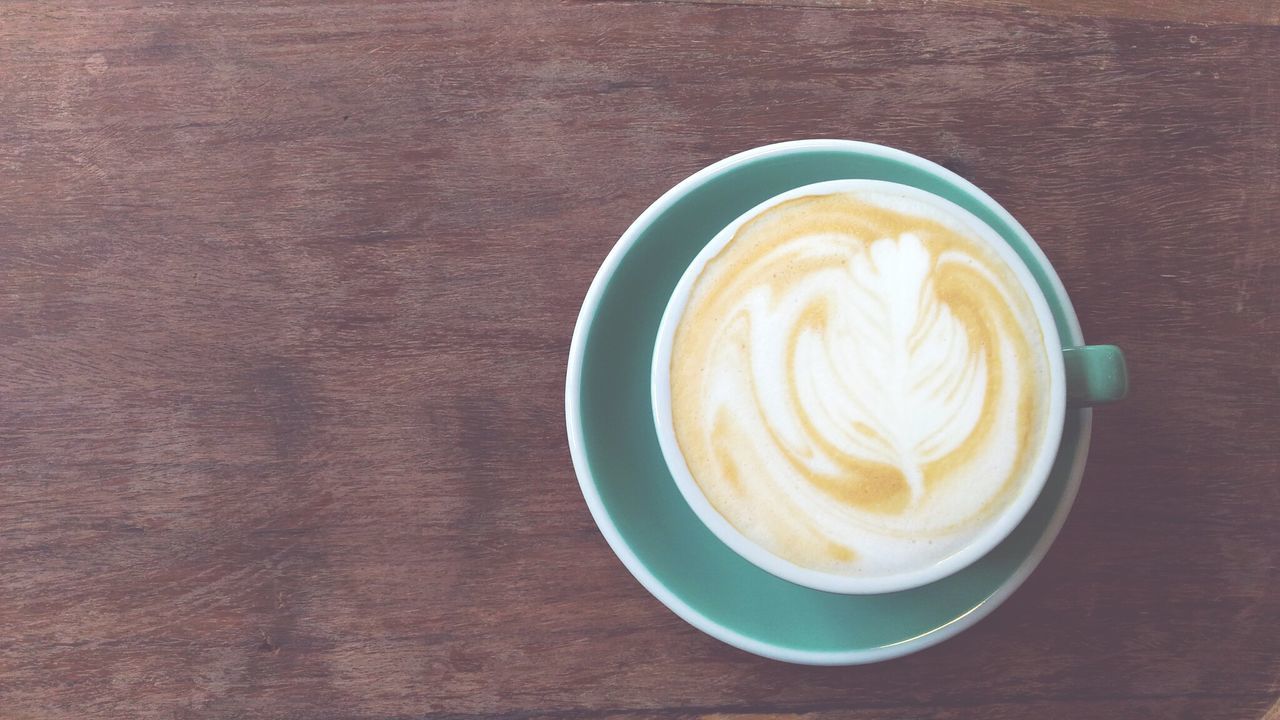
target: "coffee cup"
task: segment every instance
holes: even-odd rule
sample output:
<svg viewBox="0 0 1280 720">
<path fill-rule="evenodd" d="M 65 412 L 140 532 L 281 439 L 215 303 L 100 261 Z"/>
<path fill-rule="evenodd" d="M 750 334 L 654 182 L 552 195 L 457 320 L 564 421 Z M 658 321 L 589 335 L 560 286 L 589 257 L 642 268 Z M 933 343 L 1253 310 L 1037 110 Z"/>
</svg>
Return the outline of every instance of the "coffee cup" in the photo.
<svg viewBox="0 0 1280 720">
<path fill-rule="evenodd" d="M 990 227 L 965 209 L 925 190 L 889 182 L 851 179 L 808 184 L 764 201 L 721 230 L 691 262 L 671 295 L 659 327 L 652 364 L 651 393 L 659 445 L 677 488 L 698 517 L 719 539 L 748 561 L 786 580 L 821 591 L 857 594 L 893 592 L 927 584 L 957 572 L 989 552 L 1017 526 L 1042 490 L 1057 453 L 1067 408 L 1119 400 L 1127 388 L 1123 355 L 1112 345 L 1063 348 L 1047 302 L 1029 265 Z"/>
</svg>

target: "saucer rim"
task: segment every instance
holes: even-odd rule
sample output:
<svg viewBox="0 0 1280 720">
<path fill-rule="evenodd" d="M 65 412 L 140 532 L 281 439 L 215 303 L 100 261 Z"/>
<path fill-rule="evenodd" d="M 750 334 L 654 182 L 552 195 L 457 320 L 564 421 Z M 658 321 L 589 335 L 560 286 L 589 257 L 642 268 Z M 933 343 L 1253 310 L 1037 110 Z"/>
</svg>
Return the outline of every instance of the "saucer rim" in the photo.
<svg viewBox="0 0 1280 720">
<path fill-rule="evenodd" d="M 878 662 L 917 652 L 944 641 L 973 626 L 1000 605 L 1034 572 L 1058 535 L 1077 496 L 1091 440 L 1092 411 L 1086 408 L 1077 413 L 1080 431 L 1063 494 L 1039 539 L 1012 573 L 985 600 L 946 623 L 910 638 L 870 648 L 827 651 L 801 650 L 756 639 L 728 628 L 692 607 L 658 579 L 638 557 L 617 528 L 599 492 L 589 466 L 581 418 L 581 381 L 587 336 L 598 311 L 601 297 L 625 256 L 648 226 L 693 188 L 728 169 L 759 158 L 810 150 L 827 150 L 874 156 L 902 162 L 939 176 L 981 200 L 1017 234 L 1044 269 L 1055 299 L 1061 303 L 1067 332 L 1059 333 L 1067 343 L 1085 344 L 1077 316 L 1063 283 L 1029 233 L 996 201 L 971 182 L 936 163 L 899 149 L 863 141 L 836 139 L 812 139 L 774 143 L 739 152 L 703 168 L 677 183 L 647 207 L 624 231 L 595 274 L 581 305 L 571 340 L 566 377 L 565 410 L 570 455 L 579 485 L 594 521 L 613 552 L 642 586 L 676 615 L 699 630 L 727 644 L 757 655 L 791 663 L 813 665 L 851 665 Z"/>
</svg>

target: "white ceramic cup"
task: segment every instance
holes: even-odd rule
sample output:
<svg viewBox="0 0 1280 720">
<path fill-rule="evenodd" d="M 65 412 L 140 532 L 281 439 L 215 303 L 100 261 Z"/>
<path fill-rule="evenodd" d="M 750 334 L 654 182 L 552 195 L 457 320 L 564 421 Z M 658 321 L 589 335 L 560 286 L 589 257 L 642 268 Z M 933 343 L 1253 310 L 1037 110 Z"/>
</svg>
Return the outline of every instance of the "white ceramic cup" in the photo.
<svg viewBox="0 0 1280 720">
<path fill-rule="evenodd" d="M 818 590 L 849 594 L 887 593 L 917 587 L 944 578 L 972 564 L 999 544 L 1022 520 L 1042 490 L 1054 462 L 1064 426 L 1066 390 L 1062 345 L 1046 298 L 1025 264 L 995 230 L 956 204 L 921 189 L 886 181 L 849 179 L 822 182 L 800 187 L 776 196 L 752 208 L 719 232 L 692 261 L 673 291 L 660 324 L 653 358 L 651 390 L 657 434 L 666 463 L 681 493 L 696 515 L 717 537 L 746 560 L 783 579 Z M 673 340 L 693 286 L 708 261 L 725 247 L 744 223 L 777 204 L 799 197 L 860 190 L 894 194 L 949 206 L 955 216 L 1002 258 L 1026 291 L 1038 320 L 1050 371 L 1045 391 L 1049 394 L 1045 438 L 1019 493 L 998 516 L 957 550 L 929 566 L 873 576 L 842 575 L 803 567 L 772 553 L 743 535 L 712 506 L 691 474 L 676 439 L 672 419 L 670 379 Z"/>
</svg>

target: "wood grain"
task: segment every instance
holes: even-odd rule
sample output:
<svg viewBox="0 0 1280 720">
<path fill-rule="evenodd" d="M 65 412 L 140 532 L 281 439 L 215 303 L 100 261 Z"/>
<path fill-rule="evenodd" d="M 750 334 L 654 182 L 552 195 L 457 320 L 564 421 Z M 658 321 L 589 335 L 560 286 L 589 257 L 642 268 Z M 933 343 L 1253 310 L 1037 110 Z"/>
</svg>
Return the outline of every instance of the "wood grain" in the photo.
<svg viewBox="0 0 1280 720">
<path fill-rule="evenodd" d="M 7 718 L 744 717 L 1261 717 L 1280 698 L 1280 445 L 1280 240 L 1280 28 L 1044 15 L 969 4 L 902 10 L 647 4 L 348 2 L 11 2 L 0 6 L 0 628 L 0 714 Z M 1077 507 L 1046 563 L 1012 600 L 973 630 L 924 653 L 878 666 L 818 669 L 786 666 L 732 650 L 684 625 L 630 579 L 593 527 L 570 468 L 561 411 L 565 360 L 576 309 L 597 266 L 628 222 L 676 180 L 729 153 L 772 141 L 815 136 L 853 137 L 899 146 L 947 164 L 992 193 L 1033 232 L 1069 286 L 1089 339 L 1124 345 L 1133 370 L 1131 398 L 1096 414 L 1093 451 Z M 1274 5 L 1256 2 L 1241 11 L 1267 21 Z"/>
<path fill-rule="evenodd" d="M 1240 2 L 1236 0 L 1200 0 L 1196 2 L 1170 2 L 1166 0 L 655 0 L 661 2 L 705 4 L 759 5 L 781 7 L 817 7 L 906 12 L 967 11 L 1004 12 L 1085 18 L 1112 18 L 1200 24 L 1235 24 L 1280 25 L 1280 3 L 1271 1 L 1253 2 Z"/>
</svg>

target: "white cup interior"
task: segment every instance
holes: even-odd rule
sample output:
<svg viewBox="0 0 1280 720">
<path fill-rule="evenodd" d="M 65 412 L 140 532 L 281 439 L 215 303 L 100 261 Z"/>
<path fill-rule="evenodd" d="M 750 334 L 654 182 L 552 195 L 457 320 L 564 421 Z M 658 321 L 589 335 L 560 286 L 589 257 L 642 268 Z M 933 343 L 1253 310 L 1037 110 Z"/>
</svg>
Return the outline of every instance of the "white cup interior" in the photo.
<svg viewBox="0 0 1280 720">
<path fill-rule="evenodd" d="M 851 594 L 885 593 L 918 587 L 950 575 L 978 560 L 1003 540 L 1025 516 L 1042 489 L 1051 470 L 1061 437 L 1065 413 L 1065 381 L 1060 340 L 1046 297 L 1023 261 L 996 231 L 968 211 L 936 195 L 914 187 L 877 180 L 851 179 L 821 182 L 800 187 L 768 199 L 737 218 L 717 234 L 691 262 L 675 288 L 661 320 L 653 358 L 651 390 L 657 434 L 664 458 L 680 492 L 702 522 L 722 541 L 748 561 L 777 576 L 797 584 L 824 591 Z M 1039 322 L 1049 368 L 1049 411 L 1044 442 L 1019 493 L 1000 515 L 956 551 L 928 566 L 885 575 L 843 575 L 802 567 L 771 552 L 744 536 L 713 507 L 691 474 L 677 442 L 672 421 L 670 375 L 673 340 L 693 286 L 708 261 L 725 247 L 744 223 L 777 204 L 799 197 L 862 190 L 886 193 L 948 205 L 956 217 L 999 254 L 1025 289 Z"/>
</svg>

